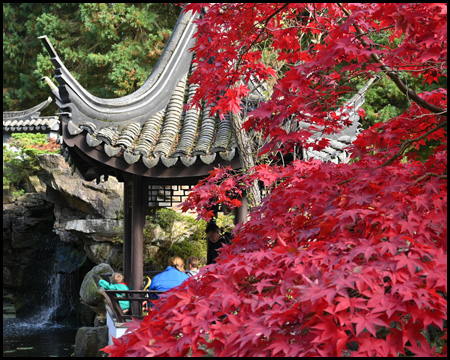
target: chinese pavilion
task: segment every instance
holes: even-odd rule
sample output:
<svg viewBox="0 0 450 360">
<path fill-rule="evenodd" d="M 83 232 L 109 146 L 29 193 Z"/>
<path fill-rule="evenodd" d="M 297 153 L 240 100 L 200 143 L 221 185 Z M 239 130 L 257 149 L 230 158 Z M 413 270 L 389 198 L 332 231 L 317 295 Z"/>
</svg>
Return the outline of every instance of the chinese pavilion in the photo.
<svg viewBox="0 0 450 360">
<path fill-rule="evenodd" d="M 173 190 L 183 191 L 196 184 L 218 165 L 225 165 L 237 169 L 241 166 L 230 118 L 221 119 L 209 116 L 210 108 L 206 105 L 199 111 L 195 109 L 184 110 L 184 106 L 192 97 L 198 85 L 189 83 L 189 77 L 192 71 L 192 54 L 189 50 L 194 45 L 195 21 L 196 17 L 189 12 L 181 14 L 170 38 L 157 64 L 143 86 L 130 95 L 114 99 L 104 99 L 93 96 L 79 84 L 64 65 L 47 37 L 40 37 L 50 56 L 55 69 L 55 76 L 59 86 L 52 85 L 52 91 L 60 108 L 61 130 L 61 152 L 70 165 L 87 180 L 115 177 L 124 184 L 124 275 L 132 290 L 140 289 L 143 278 L 143 230 L 145 217 L 150 207 L 167 206 L 167 197 L 173 202 Z M 343 155 L 342 149 L 356 137 L 358 123 L 357 108 L 362 104 L 364 92 L 360 92 L 349 102 L 359 103 L 353 109 L 353 127 L 332 139 L 329 150 L 321 156 L 338 162 Z M 253 109 L 263 96 L 255 87 L 245 102 L 246 109 Z M 245 219 L 247 208 L 243 205 L 236 213 L 239 222 Z M 304 152 L 304 156 L 308 158 L 318 154 Z"/>
</svg>

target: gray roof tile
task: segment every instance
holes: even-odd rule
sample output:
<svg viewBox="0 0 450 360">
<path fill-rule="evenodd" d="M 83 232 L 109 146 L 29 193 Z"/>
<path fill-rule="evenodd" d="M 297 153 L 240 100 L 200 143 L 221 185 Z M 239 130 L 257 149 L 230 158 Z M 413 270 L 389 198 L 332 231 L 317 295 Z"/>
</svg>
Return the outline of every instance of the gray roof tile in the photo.
<svg viewBox="0 0 450 360">
<path fill-rule="evenodd" d="M 180 159 L 185 166 L 191 166 L 199 155 L 204 163 L 209 164 L 215 157 L 215 153 L 222 152 L 224 161 L 231 161 L 235 155 L 236 142 L 231 140 L 233 136 L 231 123 L 228 117 L 222 122 L 215 116 L 209 116 L 210 108 L 206 105 L 200 110 L 192 108 L 185 111 L 185 106 L 193 97 L 198 85 L 188 83 L 192 68 L 192 54 L 189 50 L 195 40 L 192 36 L 197 28 L 193 22 L 197 15 L 183 14 L 180 18 L 157 65 L 144 85 L 134 93 L 118 99 L 100 99 L 93 96 L 78 83 L 64 66 L 46 37 L 40 37 L 50 54 L 56 69 L 59 86 L 58 90 L 53 89 L 57 104 L 61 110 L 61 120 L 67 123 L 69 135 L 84 135 L 89 146 L 101 149 L 110 157 L 122 157 L 129 165 L 141 160 L 148 169 L 161 163 L 170 168 Z"/>
</svg>

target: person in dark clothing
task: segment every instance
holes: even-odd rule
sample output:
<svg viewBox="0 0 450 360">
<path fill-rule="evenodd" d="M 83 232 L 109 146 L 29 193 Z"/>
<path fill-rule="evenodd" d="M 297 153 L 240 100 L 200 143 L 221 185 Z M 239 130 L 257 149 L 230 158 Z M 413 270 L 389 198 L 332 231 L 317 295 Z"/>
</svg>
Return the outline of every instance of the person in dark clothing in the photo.
<svg viewBox="0 0 450 360">
<path fill-rule="evenodd" d="M 207 265 L 211 264 L 216 262 L 216 258 L 218 255 L 218 249 L 222 247 L 223 244 L 231 244 L 231 233 L 222 233 L 219 227 L 214 223 L 209 223 L 205 231 L 207 238 Z"/>
</svg>

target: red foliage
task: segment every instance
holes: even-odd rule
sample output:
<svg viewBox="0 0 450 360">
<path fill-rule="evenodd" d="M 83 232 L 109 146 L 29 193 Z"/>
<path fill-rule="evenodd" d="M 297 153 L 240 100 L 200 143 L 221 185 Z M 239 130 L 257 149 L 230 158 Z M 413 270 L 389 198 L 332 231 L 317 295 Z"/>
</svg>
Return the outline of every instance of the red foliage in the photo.
<svg viewBox="0 0 450 360">
<path fill-rule="evenodd" d="M 224 246 L 216 264 L 202 268 L 199 276 L 188 279 L 182 287 L 166 293 L 146 318 L 129 333 L 104 349 L 113 356 L 196 356 L 204 354 L 205 349 L 213 349 L 216 356 L 393 356 L 413 354 L 419 356 L 446 355 L 447 281 L 447 161 L 446 118 L 447 90 L 440 89 L 419 95 L 404 114 L 362 132 L 351 148 L 353 162 L 346 164 L 295 161 L 285 167 L 260 165 L 245 174 L 221 167 L 195 188 L 185 207 L 196 209 L 203 218 L 211 217 L 210 206 L 221 202 L 231 206 L 240 206 L 236 198 L 257 178 L 273 189 L 259 207 L 253 209 L 248 223 L 236 227 L 233 244 Z M 372 54 L 379 56 L 385 65 L 424 75 L 425 81 L 431 82 L 446 73 L 446 4 L 309 4 L 232 3 L 212 5 L 200 21 L 196 49 L 199 67 L 194 75 L 200 86 L 195 99 L 208 98 L 217 105 L 215 110 L 234 111 L 245 92 L 237 81 L 251 74 L 264 81 L 272 71 L 254 63 L 261 54 L 250 46 L 273 36 L 273 47 L 291 68 L 277 83 L 272 98 L 256 110 L 245 126 L 263 131 L 275 143 L 286 139 L 279 126 L 288 117 L 324 126 L 331 132 L 339 130 L 335 121 L 325 116 L 333 109 L 342 93 L 343 70 L 336 71 L 337 66 L 346 65 L 347 76 L 369 76 L 369 71 L 380 72 L 382 66 L 374 62 Z M 373 31 L 386 33 L 392 43 L 389 47 L 373 43 L 368 35 Z M 321 42 L 302 49 L 299 39 L 301 33 L 312 36 L 322 34 Z M 427 342 L 425 331 L 430 326 L 441 331 L 440 346 Z M 422 146 L 429 147 L 426 160 L 417 158 L 417 150 Z M 296 135 L 295 141 L 302 143 L 311 135 L 305 132 Z M 220 93 L 227 94 L 225 101 L 215 101 Z M 300 33 L 292 30 L 294 20 Z M 215 64 L 207 64 L 212 55 Z"/>
</svg>

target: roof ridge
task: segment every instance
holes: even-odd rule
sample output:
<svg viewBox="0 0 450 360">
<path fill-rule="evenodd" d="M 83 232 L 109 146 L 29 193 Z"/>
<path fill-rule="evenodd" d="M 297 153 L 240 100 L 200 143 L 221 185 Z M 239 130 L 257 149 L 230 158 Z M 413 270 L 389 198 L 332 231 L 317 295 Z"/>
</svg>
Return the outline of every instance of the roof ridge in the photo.
<svg viewBox="0 0 450 360">
<path fill-rule="evenodd" d="M 165 48 L 155 67 L 143 86 L 131 94 L 116 99 L 103 99 L 90 94 L 72 75 L 60 59 L 47 36 L 39 37 L 50 55 L 55 69 L 56 79 L 59 84 L 59 91 L 54 93 L 57 97 L 57 103 L 61 110 L 61 120 L 67 122 L 71 120 L 78 124 L 87 121 L 91 121 L 101 126 L 106 122 L 111 123 L 119 127 L 131 122 L 139 122 L 142 126 L 149 117 L 164 109 L 169 100 L 173 90 L 180 79 L 188 73 L 192 58 L 192 54 L 189 50 L 195 41 L 193 35 L 196 29 L 194 21 L 198 16 L 190 11 L 181 14 Z"/>
</svg>

